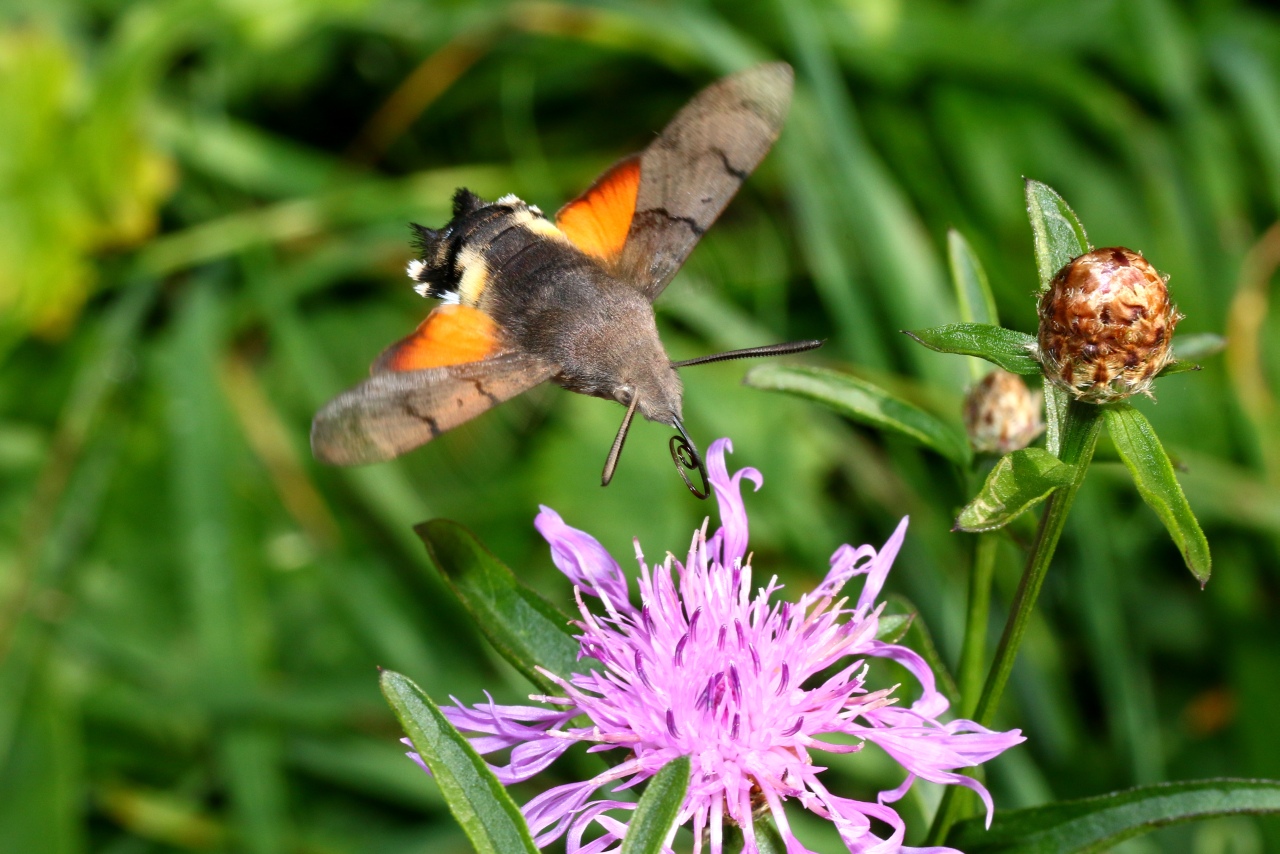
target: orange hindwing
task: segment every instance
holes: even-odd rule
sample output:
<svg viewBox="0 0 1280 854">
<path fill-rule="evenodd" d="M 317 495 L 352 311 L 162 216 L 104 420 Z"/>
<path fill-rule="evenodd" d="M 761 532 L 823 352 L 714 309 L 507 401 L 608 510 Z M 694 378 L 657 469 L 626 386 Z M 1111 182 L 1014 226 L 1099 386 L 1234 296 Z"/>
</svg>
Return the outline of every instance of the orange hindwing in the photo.
<svg viewBox="0 0 1280 854">
<path fill-rule="evenodd" d="M 495 354 L 500 350 L 497 325 L 485 312 L 468 306 L 451 304 L 436 307 L 412 334 L 391 345 L 379 357 L 372 367 L 373 373 L 410 371 L 475 362 Z"/>
<path fill-rule="evenodd" d="M 585 253 L 610 264 L 620 257 L 625 244 L 635 210 L 640 180 L 640 157 L 632 156 L 617 163 L 599 178 L 586 192 L 567 204 L 557 213 L 556 224 L 572 243 Z"/>
</svg>

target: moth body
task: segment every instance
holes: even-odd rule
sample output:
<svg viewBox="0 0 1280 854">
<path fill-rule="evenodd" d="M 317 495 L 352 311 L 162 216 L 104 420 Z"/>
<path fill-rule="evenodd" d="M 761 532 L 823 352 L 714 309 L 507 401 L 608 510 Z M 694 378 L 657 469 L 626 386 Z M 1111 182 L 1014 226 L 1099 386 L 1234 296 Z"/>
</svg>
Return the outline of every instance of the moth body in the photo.
<svg viewBox="0 0 1280 854">
<path fill-rule="evenodd" d="M 325 462 L 349 466 L 393 458 L 434 438 L 547 379 L 575 392 L 619 402 L 628 409 L 605 465 L 602 483 L 610 481 L 634 413 L 676 428 L 671 450 L 691 491 L 705 498 L 706 471 L 682 424 L 682 386 L 658 336 L 652 304 L 778 136 L 789 106 L 794 76 L 788 65 L 772 62 L 722 78 L 697 94 L 644 150 L 619 161 L 549 220 L 538 208 L 510 195 L 488 204 L 466 189 L 455 194 L 451 220 L 439 230 L 415 226 L 419 253 L 407 267 L 420 295 L 440 300 L 414 332 L 384 350 L 371 367 L 371 377 L 331 400 L 313 419 L 311 439 L 314 456 Z M 781 345 L 720 354 L 683 364 L 797 351 Z M 696 490 L 683 470 L 700 469 L 705 489 Z"/>
<path fill-rule="evenodd" d="M 504 347 L 531 353 L 559 367 L 552 380 L 570 391 L 628 404 L 638 396 L 637 410 L 648 419 L 673 425 L 682 417 L 682 385 L 659 339 L 651 302 L 634 288 L 611 275 L 598 260 L 580 250 L 537 208 L 511 195 L 487 205 L 465 189 L 455 195 L 454 218 L 441 230 L 418 228 L 422 259 L 410 264 L 409 273 L 422 295 L 477 309 L 495 321 Z"/>
</svg>

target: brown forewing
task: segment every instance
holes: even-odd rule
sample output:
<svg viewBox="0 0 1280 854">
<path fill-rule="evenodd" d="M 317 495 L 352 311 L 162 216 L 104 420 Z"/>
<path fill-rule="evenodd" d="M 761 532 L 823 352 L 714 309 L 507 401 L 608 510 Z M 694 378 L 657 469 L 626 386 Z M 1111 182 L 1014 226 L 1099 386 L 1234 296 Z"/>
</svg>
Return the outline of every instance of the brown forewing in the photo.
<svg viewBox="0 0 1280 854">
<path fill-rule="evenodd" d="M 640 185 L 624 250 L 613 272 L 634 285 L 652 301 L 672 279 L 697 242 L 775 142 L 790 106 L 794 72 L 785 63 L 772 63 L 735 74 L 707 87 L 685 106 L 641 155 Z"/>
<path fill-rule="evenodd" d="M 558 368 L 528 353 L 510 353 L 477 362 L 414 371 L 379 373 L 330 401 L 316 416 L 312 424 L 311 443 L 314 456 L 323 462 L 339 465 L 361 464 L 388 460 L 421 445 L 510 398 L 554 376 Z"/>
</svg>

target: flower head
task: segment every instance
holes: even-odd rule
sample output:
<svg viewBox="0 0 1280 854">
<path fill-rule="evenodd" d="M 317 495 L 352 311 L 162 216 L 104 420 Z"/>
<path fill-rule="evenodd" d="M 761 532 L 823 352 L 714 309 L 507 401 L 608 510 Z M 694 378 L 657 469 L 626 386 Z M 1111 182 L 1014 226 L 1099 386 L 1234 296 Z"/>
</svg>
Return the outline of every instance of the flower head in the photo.
<svg viewBox="0 0 1280 854">
<path fill-rule="evenodd" d="M 964 421 L 968 437 L 973 448 L 978 452 L 1004 454 L 1024 448 L 1045 429 L 1041 418 L 1042 394 L 1030 391 L 1021 377 L 999 368 L 990 372 L 968 392 L 964 404 Z"/>
<path fill-rule="evenodd" d="M 990 796 L 979 783 L 954 771 L 982 763 L 1023 740 L 1019 731 L 996 733 L 967 720 L 938 721 L 948 708 L 925 661 L 911 650 L 877 639 L 881 606 L 875 602 L 905 535 L 906 518 L 882 548 L 840 546 L 823 583 L 794 602 L 774 600 L 781 587 L 775 577 L 756 589 L 747 548 L 747 518 L 740 491 L 743 478 L 760 487 L 762 476 L 750 467 L 729 476 L 725 461 L 728 439 L 711 444 L 707 461 L 723 524 L 708 538 L 705 525 L 695 534 L 686 560 L 647 565 L 638 546 L 640 607 L 632 605 L 621 569 L 593 537 L 566 525 L 556 512 L 543 507 L 535 525 L 551 545 L 554 563 L 575 583 L 580 616 L 580 654 L 600 663 L 586 674 L 544 674 L 561 688 L 561 696 L 532 698 L 545 706 L 458 705 L 444 711 L 482 755 L 510 748 L 510 762 L 493 770 L 505 784 L 530 779 L 577 741 L 594 751 L 622 749 L 626 758 L 589 780 L 551 788 L 526 804 L 522 810 L 540 848 L 566 834 L 569 854 L 599 854 L 617 849 L 628 825 L 615 815 L 636 805 L 600 794 L 605 786 L 613 793 L 642 781 L 679 756 L 691 757 L 691 778 L 678 823 L 692 825 L 695 852 L 721 853 L 726 822 L 741 826 L 749 852 L 758 850 L 751 819 L 759 812 L 770 812 L 791 854 L 808 851 L 791 832 L 782 804 L 789 800 L 833 822 L 850 852 L 906 852 L 903 822 L 890 805 L 905 794 L 915 778 L 968 786 L 980 795 L 991 814 Z M 907 770 L 903 784 L 868 803 L 836 795 L 823 784 L 818 753 L 854 753 L 870 742 L 879 746 Z M 893 689 L 870 691 L 865 677 L 876 658 L 897 661 L 920 682 L 920 694 L 910 701 Z M 865 579 L 855 602 L 840 596 L 842 588 L 857 575 Z M 878 837 L 873 819 L 889 827 L 889 838 Z M 594 612 L 583 596 L 600 600 Z M 590 724 L 570 726 L 581 714 Z M 599 835 L 584 839 L 594 823 Z"/>
<path fill-rule="evenodd" d="M 1108 403 L 1138 393 L 1147 394 L 1156 375 L 1173 360 L 1171 345 L 1174 329 L 1181 317 L 1169 297 L 1165 280 L 1142 255 L 1123 247 L 1108 247 L 1079 256 L 1060 269 L 1040 299 L 1038 341 L 1044 375 L 1055 384 L 1087 403 Z"/>
</svg>

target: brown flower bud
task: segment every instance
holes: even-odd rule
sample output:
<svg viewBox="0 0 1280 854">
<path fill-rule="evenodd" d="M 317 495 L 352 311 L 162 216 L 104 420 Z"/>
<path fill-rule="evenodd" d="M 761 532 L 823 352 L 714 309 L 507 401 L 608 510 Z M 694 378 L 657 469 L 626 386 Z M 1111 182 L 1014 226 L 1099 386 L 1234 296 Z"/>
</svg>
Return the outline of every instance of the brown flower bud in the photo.
<svg viewBox="0 0 1280 854">
<path fill-rule="evenodd" d="M 1123 247 L 1101 248 L 1076 258 L 1058 272 L 1039 302 L 1039 344 L 1041 367 L 1047 379 L 1084 401 L 1096 403 L 1115 401 L 1139 392 L 1148 394 L 1151 381 L 1171 360 L 1171 342 L 1175 326 L 1181 317 L 1169 299 L 1165 281 L 1141 255 Z"/>
<path fill-rule="evenodd" d="M 972 446 L 978 452 L 1003 454 L 1024 448 L 1041 433 L 1044 427 L 1040 414 L 1043 396 L 1038 392 L 1032 393 L 1018 375 L 997 368 L 971 389 L 965 399 L 964 416 L 966 431 Z"/>
</svg>

